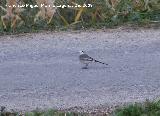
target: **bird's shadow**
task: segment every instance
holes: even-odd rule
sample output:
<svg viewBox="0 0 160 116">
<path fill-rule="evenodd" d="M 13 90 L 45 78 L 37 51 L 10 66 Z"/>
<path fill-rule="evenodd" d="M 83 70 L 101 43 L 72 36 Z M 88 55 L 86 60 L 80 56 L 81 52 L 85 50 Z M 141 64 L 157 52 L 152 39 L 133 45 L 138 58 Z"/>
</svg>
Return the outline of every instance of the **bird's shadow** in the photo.
<svg viewBox="0 0 160 116">
<path fill-rule="evenodd" d="M 107 66 L 91 66 L 87 67 L 82 67 L 83 70 L 90 70 L 91 69 L 96 70 L 105 69 L 109 69 L 111 67 Z"/>
</svg>

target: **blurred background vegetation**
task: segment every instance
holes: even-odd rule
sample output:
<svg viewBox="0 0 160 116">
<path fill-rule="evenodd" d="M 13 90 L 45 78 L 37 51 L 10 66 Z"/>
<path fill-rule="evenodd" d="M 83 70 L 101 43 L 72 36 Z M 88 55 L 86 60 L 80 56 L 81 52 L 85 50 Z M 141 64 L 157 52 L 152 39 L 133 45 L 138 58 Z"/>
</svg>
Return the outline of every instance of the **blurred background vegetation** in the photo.
<svg viewBox="0 0 160 116">
<path fill-rule="evenodd" d="M 36 32 L 40 30 L 54 30 L 59 29 L 57 30 L 75 29 L 92 28 L 111 27 L 121 25 L 129 24 L 146 25 L 154 23 L 156 23 L 156 25 L 159 25 L 160 19 L 160 0 L 55 0 L 55 5 L 68 5 L 78 4 L 83 5 L 84 3 L 88 4 L 88 3 L 93 5 L 93 7 L 91 8 L 58 8 L 55 13 L 54 16 L 49 24 L 47 24 L 47 21 L 43 19 L 40 19 L 35 22 L 34 23 L 34 18 L 36 14 L 39 10 L 38 8 L 25 8 L 25 11 L 20 14 L 20 16 L 24 22 L 22 25 L 17 26 L 14 32 L 22 33 L 23 32 Z M 5 31 L 2 24 L 2 20 L 0 18 L 0 33 L 9 32 L 13 32 L 12 28 L 8 27 Z M 26 4 L 36 4 L 35 0 L 24 0 L 22 1 Z M 1 6 L 6 7 L 6 0 L 1 0 L 0 2 Z M 0 16 L 6 15 L 5 14 L 5 13 L 1 8 L 0 10 Z"/>
</svg>

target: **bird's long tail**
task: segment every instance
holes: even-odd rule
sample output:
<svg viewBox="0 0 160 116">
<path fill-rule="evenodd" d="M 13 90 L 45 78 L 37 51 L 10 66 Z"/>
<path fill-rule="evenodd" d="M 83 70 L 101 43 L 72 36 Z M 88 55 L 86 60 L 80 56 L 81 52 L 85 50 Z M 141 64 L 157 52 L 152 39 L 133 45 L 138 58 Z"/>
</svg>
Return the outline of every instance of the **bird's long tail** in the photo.
<svg viewBox="0 0 160 116">
<path fill-rule="evenodd" d="M 100 63 L 105 65 L 109 65 L 108 64 L 101 62 L 97 60 L 94 60 L 95 62 Z"/>
</svg>

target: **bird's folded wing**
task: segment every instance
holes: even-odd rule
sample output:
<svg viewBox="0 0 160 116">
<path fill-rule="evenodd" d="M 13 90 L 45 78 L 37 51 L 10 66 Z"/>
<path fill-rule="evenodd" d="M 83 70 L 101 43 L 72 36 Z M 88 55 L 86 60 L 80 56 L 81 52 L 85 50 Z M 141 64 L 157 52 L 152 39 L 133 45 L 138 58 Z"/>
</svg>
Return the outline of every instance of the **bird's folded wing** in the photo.
<svg viewBox="0 0 160 116">
<path fill-rule="evenodd" d="M 93 61 L 93 58 L 87 57 L 89 58 L 83 58 L 80 60 L 89 61 Z"/>
<path fill-rule="evenodd" d="M 82 54 L 84 55 L 80 55 L 80 60 L 89 61 L 94 61 L 92 60 L 94 59 L 86 54 Z"/>
</svg>

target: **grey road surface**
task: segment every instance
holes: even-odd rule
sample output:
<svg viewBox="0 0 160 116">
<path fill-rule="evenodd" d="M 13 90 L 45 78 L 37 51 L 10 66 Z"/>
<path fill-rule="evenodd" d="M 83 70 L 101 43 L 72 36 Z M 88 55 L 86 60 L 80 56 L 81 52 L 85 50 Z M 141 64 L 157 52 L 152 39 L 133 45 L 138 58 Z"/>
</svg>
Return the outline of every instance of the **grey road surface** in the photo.
<svg viewBox="0 0 160 116">
<path fill-rule="evenodd" d="M 5 106 L 11 109 L 26 110 L 31 110 L 37 108 L 51 108 L 64 109 L 77 106 L 77 107 L 90 108 L 103 105 L 103 106 L 107 106 L 133 102 L 143 101 L 146 99 L 154 99 L 160 97 L 160 29 L 141 29 L 137 30 L 127 29 L 122 30 L 120 29 L 114 29 L 110 30 L 105 30 L 74 32 L 45 32 L 34 34 L 10 35 L 0 36 L 0 106 Z M 79 50 L 83 50 L 96 59 L 110 64 L 107 66 L 96 63 L 92 63 L 89 67 L 89 69 L 81 69 L 82 66 L 78 60 Z"/>
</svg>

